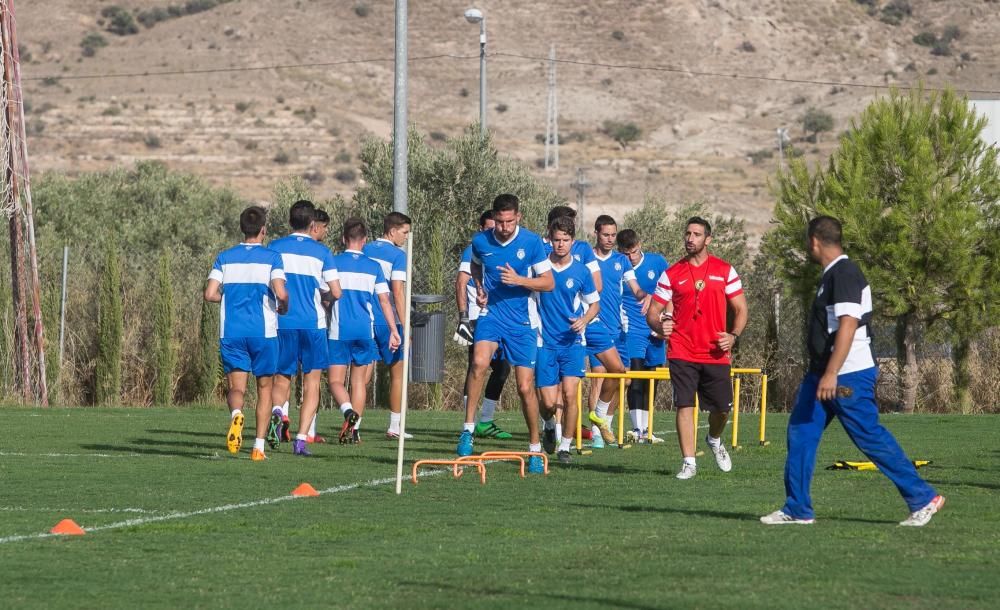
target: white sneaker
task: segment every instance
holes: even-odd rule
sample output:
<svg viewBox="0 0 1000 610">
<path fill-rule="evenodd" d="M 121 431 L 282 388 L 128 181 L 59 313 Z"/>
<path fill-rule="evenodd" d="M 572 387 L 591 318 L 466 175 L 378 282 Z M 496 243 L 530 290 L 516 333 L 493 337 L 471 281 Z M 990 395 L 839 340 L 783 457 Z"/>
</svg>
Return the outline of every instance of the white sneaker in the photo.
<svg viewBox="0 0 1000 610">
<path fill-rule="evenodd" d="M 385 436 L 387 440 L 399 440 L 399 434 L 398 430 L 387 430 Z M 413 437 L 413 435 L 409 433 L 405 433 L 402 437 L 406 440 L 411 440 Z"/>
<path fill-rule="evenodd" d="M 677 479 L 685 480 L 693 478 L 697 472 L 697 465 L 691 464 L 684 462 L 682 468 L 676 476 Z"/>
<path fill-rule="evenodd" d="M 769 525 L 776 525 L 797 524 L 806 525 L 815 523 L 815 519 L 799 519 L 787 514 L 780 510 L 777 510 L 767 515 L 760 517 L 760 522 Z"/>
<path fill-rule="evenodd" d="M 945 497 L 938 495 L 933 498 L 927 505 L 917 511 L 913 512 L 908 519 L 900 522 L 901 526 L 921 527 L 929 523 L 933 515 L 941 509 L 945 502 Z"/>
<path fill-rule="evenodd" d="M 714 455 L 717 464 L 721 471 L 726 472 L 730 472 L 732 469 L 732 464 L 731 459 L 721 439 L 718 445 L 714 446 L 708 441 L 709 437 L 706 435 L 706 443 Z"/>
<path fill-rule="evenodd" d="M 625 436 L 626 442 L 631 443 L 638 443 L 642 441 L 641 433 L 636 429 L 626 432 Z"/>
<path fill-rule="evenodd" d="M 643 435 L 643 442 L 650 444 L 659 444 L 665 442 L 663 438 L 657 437 L 650 431 L 646 429 Z"/>
</svg>

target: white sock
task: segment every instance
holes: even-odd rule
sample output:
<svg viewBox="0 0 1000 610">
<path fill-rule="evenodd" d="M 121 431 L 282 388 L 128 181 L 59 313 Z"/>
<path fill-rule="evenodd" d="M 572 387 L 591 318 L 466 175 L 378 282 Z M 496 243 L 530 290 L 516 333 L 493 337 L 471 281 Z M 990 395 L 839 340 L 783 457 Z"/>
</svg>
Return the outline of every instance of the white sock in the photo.
<svg viewBox="0 0 1000 610">
<path fill-rule="evenodd" d="M 683 461 L 684 464 L 688 464 L 692 466 L 696 466 L 696 458 L 694 457 L 685 457 L 684 456 Z"/>
<path fill-rule="evenodd" d="M 629 414 L 631 425 L 633 430 L 642 430 L 641 421 L 640 410 L 634 409 L 630 409 Z"/>
<path fill-rule="evenodd" d="M 235 409 L 230 412 L 231 419 L 236 417 L 237 415 L 241 415 L 243 410 L 239 409 Z"/>
<path fill-rule="evenodd" d="M 340 405 L 340 410 L 342 414 L 346 414 L 348 410 L 352 410 L 352 405 L 349 401 Z"/>
<path fill-rule="evenodd" d="M 354 427 L 354 430 L 359 430 L 361 425 L 362 419 L 361 417 L 358 417 L 357 421 Z"/>
<path fill-rule="evenodd" d="M 316 420 L 318 416 L 314 415 L 310 424 L 308 435 L 310 437 L 315 437 L 316 433 Z"/>
<path fill-rule="evenodd" d="M 649 413 L 646 409 L 638 410 L 639 418 L 639 428 L 642 430 L 647 430 L 649 421 Z"/>
<path fill-rule="evenodd" d="M 398 433 L 400 428 L 401 413 L 394 413 L 390 412 L 390 421 L 388 430 L 392 432 Z"/>
<path fill-rule="evenodd" d="M 304 434 L 296 434 L 296 440 L 301 441 L 306 441 L 308 440 L 308 436 Z"/>
<path fill-rule="evenodd" d="M 562 436 L 562 424 L 558 422 L 557 422 L 555 426 L 556 434 L 557 438 L 563 437 Z"/>
<path fill-rule="evenodd" d="M 540 443 L 535 443 L 537 444 L 529 444 L 529 451 L 532 452 L 541 452 L 542 448 Z"/>
<path fill-rule="evenodd" d="M 570 451 L 572 440 L 574 439 L 562 437 L 558 449 L 559 452 L 566 451 Z"/>
<path fill-rule="evenodd" d="M 495 416 L 495 412 L 498 402 L 488 398 L 483 398 L 479 420 L 481 422 L 486 422 L 493 421 Z"/>
<path fill-rule="evenodd" d="M 607 416 L 610 405 L 610 402 L 605 402 L 599 399 L 597 399 L 595 407 L 595 412 L 597 416 L 603 419 Z"/>
<path fill-rule="evenodd" d="M 544 427 L 545 430 L 554 430 L 556 427 L 556 423 L 554 417 L 547 419 L 543 419 Z"/>
<path fill-rule="evenodd" d="M 610 429 L 614 430 L 613 425 L 614 417 L 614 413 L 608 413 L 608 415 L 604 418 L 607 425 Z"/>
<path fill-rule="evenodd" d="M 721 438 L 708 435 L 707 440 L 708 444 L 713 448 L 717 448 L 721 443 Z"/>
<path fill-rule="evenodd" d="M 475 423 L 464 423 L 463 426 L 463 431 L 472 432 L 474 432 L 475 428 Z"/>
<path fill-rule="evenodd" d="M 281 407 L 282 416 L 284 417 L 288 417 L 289 413 L 289 402 L 285 401 L 283 405 Z"/>
<path fill-rule="evenodd" d="M 254 445 L 253 449 L 263 451 L 265 447 L 265 440 L 262 438 L 255 438 Z"/>
</svg>

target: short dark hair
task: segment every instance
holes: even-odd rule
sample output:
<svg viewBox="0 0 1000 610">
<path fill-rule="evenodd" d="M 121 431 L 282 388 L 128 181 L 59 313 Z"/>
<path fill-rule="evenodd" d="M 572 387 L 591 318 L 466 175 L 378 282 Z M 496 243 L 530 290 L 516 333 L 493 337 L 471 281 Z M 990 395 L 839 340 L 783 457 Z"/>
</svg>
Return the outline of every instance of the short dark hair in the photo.
<svg viewBox="0 0 1000 610">
<path fill-rule="evenodd" d="M 314 213 L 314 221 L 319 224 L 328 225 L 330 221 L 330 217 L 328 213 L 324 210 L 317 208 Z"/>
<path fill-rule="evenodd" d="M 412 225 L 411 217 L 399 212 L 391 212 L 384 217 L 383 224 L 383 234 L 388 234 L 390 230 L 402 228 L 407 225 Z"/>
<path fill-rule="evenodd" d="M 639 238 L 636 232 L 632 229 L 624 229 L 617 234 L 616 243 L 619 250 L 630 250 L 638 245 L 639 241 Z"/>
<path fill-rule="evenodd" d="M 558 231 L 566 233 L 573 239 L 575 236 L 575 223 L 573 219 L 567 216 L 558 216 L 549 223 L 548 230 L 549 237 L 553 236 L 554 232 Z"/>
<path fill-rule="evenodd" d="M 240 217 L 240 227 L 243 234 L 246 238 L 253 238 L 260 234 L 261 230 L 266 224 L 266 210 L 260 206 L 250 206 L 242 211 Z"/>
<path fill-rule="evenodd" d="M 600 232 L 601 228 L 608 225 L 613 225 L 617 226 L 617 222 L 611 216 L 607 215 L 599 215 L 595 221 L 594 228 L 595 232 Z"/>
<path fill-rule="evenodd" d="M 842 225 L 840 221 L 833 217 L 824 215 L 811 219 L 808 225 L 808 237 L 812 238 L 816 238 L 825 245 L 833 245 L 840 246 L 842 243 Z"/>
<path fill-rule="evenodd" d="M 514 194 L 501 194 L 494 199 L 492 206 L 492 211 L 494 215 L 501 212 L 510 211 L 519 212 L 519 199 Z"/>
<path fill-rule="evenodd" d="M 342 236 L 344 240 L 348 242 L 360 240 L 367 237 L 368 233 L 365 223 L 360 217 L 350 217 L 344 221 Z"/>
<path fill-rule="evenodd" d="M 556 218 L 565 217 L 575 221 L 577 214 L 576 210 L 568 206 L 560 205 L 552 208 L 548 214 L 547 221 L 550 225 Z"/>
<path fill-rule="evenodd" d="M 482 230 L 485 226 L 487 221 L 493 220 L 493 213 L 492 209 L 486 209 L 480 214 L 479 221 L 479 226 Z"/>
<path fill-rule="evenodd" d="M 292 230 L 299 231 L 307 229 L 310 223 L 314 221 L 315 208 L 314 204 L 310 201 L 302 199 L 293 203 L 289 211 L 289 224 Z"/>
<path fill-rule="evenodd" d="M 697 224 L 703 226 L 705 230 L 706 237 L 711 236 L 712 234 L 712 229 L 711 225 L 708 221 L 703 218 L 699 216 L 695 216 L 688 219 L 686 225 L 685 223 L 685 228 L 692 224 Z"/>
</svg>

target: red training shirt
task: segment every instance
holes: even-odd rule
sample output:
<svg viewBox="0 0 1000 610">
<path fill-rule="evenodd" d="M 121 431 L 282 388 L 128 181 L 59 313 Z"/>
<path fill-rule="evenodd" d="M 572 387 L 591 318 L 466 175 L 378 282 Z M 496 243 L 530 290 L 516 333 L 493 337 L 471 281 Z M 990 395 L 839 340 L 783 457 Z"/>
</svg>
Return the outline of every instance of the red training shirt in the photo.
<svg viewBox="0 0 1000 610">
<path fill-rule="evenodd" d="M 653 298 L 658 302 L 665 305 L 672 300 L 674 327 L 669 340 L 668 358 L 696 363 L 713 364 L 730 364 L 729 354 L 718 347 L 718 333 L 727 331 L 727 301 L 743 293 L 741 280 L 733 267 L 721 259 L 710 255 L 706 261 L 699 266 L 692 266 L 686 257 L 673 265 L 660 275 Z M 695 288 L 700 285 L 704 285 L 700 291 Z"/>
</svg>

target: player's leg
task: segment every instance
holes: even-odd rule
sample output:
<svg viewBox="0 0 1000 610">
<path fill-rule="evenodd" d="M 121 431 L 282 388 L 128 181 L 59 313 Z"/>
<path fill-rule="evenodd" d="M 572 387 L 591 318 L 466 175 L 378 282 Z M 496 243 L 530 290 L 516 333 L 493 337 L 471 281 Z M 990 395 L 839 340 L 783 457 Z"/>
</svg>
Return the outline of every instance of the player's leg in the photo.
<svg viewBox="0 0 1000 610">
<path fill-rule="evenodd" d="M 647 443 L 655 444 L 664 443 L 663 439 L 655 436 L 652 429 L 649 429 L 650 407 L 650 401 L 649 392 L 653 394 L 652 400 L 655 408 L 655 400 L 657 392 L 657 381 L 644 383 L 646 389 L 644 397 L 645 410 L 641 411 L 643 435 L 644 439 Z M 666 365 L 666 346 L 665 341 L 650 337 L 643 359 L 646 370 L 655 370 Z"/>
<path fill-rule="evenodd" d="M 709 412 L 709 429 L 705 440 L 711 451 L 719 468 L 726 473 L 732 469 L 732 462 L 724 443 L 721 438 L 729 418 L 732 407 L 733 398 L 732 383 L 729 365 L 699 364 L 700 373 L 699 380 L 699 396 L 702 404 Z"/>
<path fill-rule="evenodd" d="M 228 388 L 227 401 L 230 411 L 230 424 L 227 433 L 227 448 L 229 452 L 234 454 L 238 453 L 242 443 L 242 435 L 245 418 L 243 411 L 248 375 L 247 371 L 237 370 L 231 370 L 226 375 Z"/>
<path fill-rule="evenodd" d="M 561 409 L 559 385 L 559 369 L 556 349 L 550 348 L 539 348 L 535 369 L 535 384 L 538 389 L 540 415 L 543 421 L 542 442 L 543 449 L 550 454 L 554 454 L 557 446 L 557 411 Z"/>
<path fill-rule="evenodd" d="M 876 368 L 869 369 L 838 376 L 838 393 L 835 399 L 829 403 L 848 435 L 855 444 L 894 484 L 906 503 L 912 516 L 901 524 L 923 526 L 945 502 L 933 487 L 921 478 L 913 464 L 890 432 L 879 423 L 877 405 L 875 399 Z"/>
<path fill-rule="evenodd" d="M 474 435 L 476 427 L 476 407 L 486 379 L 486 372 L 498 346 L 497 342 L 489 340 L 477 340 L 473 346 L 473 354 L 472 365 L 467 377 L 466 385 L 467 395 L 466 408 L 463 429 L 460 435 L 456 451 L 459 456 L 471 455 L 473 451 Z M 477 327 L 477 336 L 483 326 L 481 322 Z"/>
<path fill-rule="evenodd" d="M 247 339 L 247 344 L 251 362 L 251 371 L 256 379 L 257 397 L 254 447 L 251 453 L 251 461 L 262 461 L 266 457 L 264 453 L 265 440 L 270 423 L 272 378 L 277 369 L 279 349 L 279 344 L 277 336 L 272 338 Z"/>
<path fill-rule="evenodd" d="M 518 391 L 522 404 L 522 409 L 529 436 L 529 451 L 538 453 L 542 450 L 538 425 L 539 413 L 538 400 L 535 385 L 535 368 L 538 358 L 537 333 L 534 329 L 519 327 L 505 329 L 502 334 L 501 344 L 506 355 L 514 367 Z M 538 473 L 544 471 L 541 458 L 533 456 L 529 459 L 528 468 L 529 472 Z"/>
<path fill-rule="evenodd" d="M 648 382 L 644 380 L 631 380 L 626 392 L 631 428 L 629 438 L 635 442 L 642 440 L 644 427 L 642 414 L 646 412 L 648 391 Z M 646 370 L 645 364 L 642 358 L 636 357 L 630 359 L 629 371 L 642 371 Z"/>
<path fill-rule="evenodd" d="M 351 429 L 356 422 L 358 416 L 353 410 L 350 396 L 346 389 L 347 369 L 351 362 L 351 342 L 346 340 L 329 340 L 328 345 L 328 356 L 330 365 L 328 369 L 328 381 L 329 389 L 344 418 L 339 437 L 340 442 L 343 443 L 349 440 Z"/>
<path fill-rule="evenodd" d="M 563 424 L 557 449 L 557 457 L 560 462 L 566 464 L 571 462 L 570 450 L 580 414 L 576 399 L 580 381 L 585 372 L 584 364 L 585 358 L 585 351 L 582 346 L 577 345 L 564 351 L 562 355 L 560 373 L 561 378 L 560 387 L 562 402 L 564 409 Z"/>
<path fill-rule="evenodd" d="M 491 371 L 485 385 L 484 394 L 478 422 L 475 429 L 475 435 L 481 437 L 489 437 L 503 440 L 512 438 L 510 433 L 503 430 L 495 423 L 495 411 L 500 401 L 504 387 L 511 370 L 509 362 L 499 354 L 495 354 L 490 364 Z M 470 369 L 472 361 L 472 346 L 470 346 Z"/>
<path fill-rule="evenodd" d="M 358 416 L 351 429 L 349 442 L 355 444 L 361 443 L 360 428 L 367 398 L 367 386 L 365 382 L 369 374 L 369 369 L 374 368 L 374 360 L 370 360 L 368 364 L 356 364 L 352 365 L 350 375 L 350 397 L 353 410 Z"/>
<path fill-rule="evenodd" d="M 609 378 L 605 380 L 601 387 L 599 396 L 595 406 L 595 410 L 592 414 L 592 421 L 597 424 L 600 433 L 606 443 L 618 443 L 617 437 L 613 432 L 613 422 L 618 400 L 620 379 Z M 608 349 L 598 353 L 596 357 L 605 371 L 616 374 L 621 374 L 626 370 L 616 347 L 612 346 Z"/>
<path fill-rule="evenodd" d="M 676 430 L 683 462 L 681 469 L 677 476 L 682 479 L 688 479 L 696 475 L 697 467 L 695 453 L 695 440 L 696 436 L 693 419 L 695 398 L 698 385 L 698 369 L 694 364 L 678 360 L 672 360 L 669 365 L 671 381 L 676 411 Z"/>
</svg>

